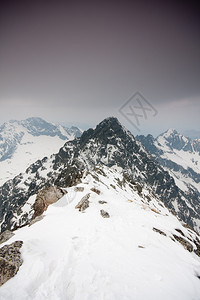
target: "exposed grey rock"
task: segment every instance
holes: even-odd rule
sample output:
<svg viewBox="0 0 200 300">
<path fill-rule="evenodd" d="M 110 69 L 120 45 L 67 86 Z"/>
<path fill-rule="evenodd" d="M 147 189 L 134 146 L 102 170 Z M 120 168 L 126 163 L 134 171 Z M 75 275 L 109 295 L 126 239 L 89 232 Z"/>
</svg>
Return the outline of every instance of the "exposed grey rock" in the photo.
<svg viewBox="0 0 200 300">
<path fill-rule="evenodd" d="M 140 184 L 136 184 L 136 188 L 139 194 L 143 193 L 142 192 L 142 186 Z"/>
<path fill-rule="evenodd" d="M 109 213 L 103 210 L 100 210 L 101 216 L 104 218 L 110 218 L 110 217 Z"/>
<path fill-rule="evenodd" d="M 174 229 L 183 236 L 185 236 L 183 232 L 181 231 L 183 230 L 178 229 Z"/>
<path fill-rule="evenodd" d="M 116 189 L 115 185 L 111 184 L 110 185 L 111 187 L 116 190 Z"/>
<path fill-rule="evenodd" d="M 162 235 L 166 236 L 166 234 L 162 231 L 158 229 L 153 227 L 153 231 L 157 232 Z"/>
<path fill-rule="evenodd" d="M 191 243 L 190 243 L 185 239 L 179 236 L 175 235 L 172 236 L 178 241 L 178 242 L 182 244 L 184 248 L 190 252 L 194 251 L 193 250 L 193 247 Z"/>
<path fill-rule="evenodd" d="M 45 216 L 41 215 L 36 217 L 32 220 L 31 221 L 29 225 L 29 226 L 33 225 L 33 224 L 38 222 L 42 220 L 44 217 Z"/>
<path fill-rule="evenodd" d="M 74 191 L 77 192 L 83 192 L 84 191 L 84 187 L 74 187 Z"/>
<path fill-rule="evenodd" d="M 1 234 L 0 235 L 0 244 L 4 243 L 5 242 L 11 238 L 13 235 L 14 237 L 14 233 L 8 230 L 7 230 Z"/>
<path fill-rule="evenodd" d="M 95 192 L 96 194 L 100 195 L 100 190 L 98 190 L 98 189 L 94 187 L 95 188 L 91 188 L 91 191 Z"/>
<path fill-rule="evenodd" d="M 88 200 L 90 196 L 90 193 L 89 193 L 85 195 L 79 202 L 76 206 L 75 208 L 82 212 L 86 210 L 89 206 L 89 202 Z"/>
<path fill-rule="evenodd" d="M 106 204 L 108 202 L 100 200 L 99 203 L 100 204 Z"/>
<path fill-rule="evenodd" d="M 194 251 L 196 255 L 200 257 L 200 241 L 197 236 L 196 239 L 194 242 L 194 243 L 196 247 L 196 249 Z"/>
<path fill-rule="evenodd" d="M 18 271 L 20 266 L 22 265 L 23 261 L 21 258 L 20 248 L 22 247 L 23 243 L 22 241 L 16 241 L 12 243 L 13 244 L 2 246 L 4 247 L 0 248 L 0 286 L 14 276 L 15 276 Z"/>
<path fill-rule="evenodd" d="M 36 198 L 34 205 L 33 204 L 34 212 L 33 219 L 38 216 L 42 215 L 42 213 L 46 210 L 49 205 L 56 202 L 65 195 L 65 194 L 67 192 L 62 189 L 55 186 L 51 186 L 51 187 L 44 188 L 39 191 Z"/>
</svg>

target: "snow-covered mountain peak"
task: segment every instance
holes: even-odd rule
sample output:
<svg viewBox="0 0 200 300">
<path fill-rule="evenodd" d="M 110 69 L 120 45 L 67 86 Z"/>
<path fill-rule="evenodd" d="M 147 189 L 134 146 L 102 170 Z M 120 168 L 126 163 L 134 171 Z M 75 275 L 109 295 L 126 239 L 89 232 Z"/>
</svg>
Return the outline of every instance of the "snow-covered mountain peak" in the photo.
<svg viewBox="0 0 200 300">
<path fill-rule="evenodd" d="M 28 119 L 21 121 L 14 120 L 7 122 L 0 126 L 0 185 L 7 180 L 14 177 L 19 173 L 24 171 L 29 165 L 37 160 L 50 155 L 58 151 L 61 146 L 62 146 L 66 140 L 72 140 L 82 134 L 82 131 L 75 127 L 70 129 L 46 121 L 40 118 L 28 118 Z"/>
<path fill-rule="evenodd" d="M 122 142 L 134 141 L 135 143 L 135 139 L 131 133 L 119 122 L 117 118 L 113 117 L 110 117 L 105 119 L 96 126 L 95 129 L 90 129 L 84 132 L 83 133 L 80 139 L 80 142 L 82 145 L 87 143 L 90 139 L 92 139 L 98 143 L 99 142 L 103 143 L 104 146 L 107 146 L 109 144 L 115 145 L 119 145 L 119 143 L 117 142 L 124 141 Z"/>
<path fill-rule="evenodd" d="M 174 129 L 170 129 L 166 131 L 166 132 L 162 134 L 157 137 L 157 141 L 161 146 L 165 147 L 169 147 L 170 149 L 174 148 L 178 150 L 180 150 L 187 146 L 187 145 L 190 141 L 191 140 L 185 137 L 181 134 L 179 133 Z"/>
<path fill-rule="evenodd" d="M 98 166 L 102 166 L 115 167 L 129 175 L 135 181 L 152 189 L 158 195 L 162 196 L 163 201 L 172 209 L 177 211 L 180 217 L 194 227 L 199 229 L 199 225 L 195 219 L 191 219 L 188 210 L 191 209 L 194 216 L 194 212 L 192 208 L 184 206 L 184 196 L 175 184 L 174 179 L 166 172 L 162 168 L 143 147 L 140 142 L 135 139 L 128 130 L 121 125 L 116 118 L 108 118 L 102 122 L 94 129 L 90 129 L 84 132 L 81 137 L 72 141 L 67 141 L 64 146 L 60 148 L 59 152 L 48 158 L 46 157 L 29 166 L 25 172 L 17 176 L 12 180 L 5 183 L 3 187 L 0 187 L 0 193 L 2 209 L 2 213 L 0 216 L 1 228 L 3 232 L 5 229 L 14 228 L 27 222 L 27 217 L 21 209 L 26 203 L 30 197 L 43 187 L 50 184 L 54 184 L 60 187 L 66 187 L 70 185 L 86 170 L 92 170 Z M 13 211 L 8 210 L 11 204 Z M 17 213 L 17 219 L 14 218 Z"/>
<path fill-rule="evenodd" d="M 198 211 L 199 207 L 200 200 L 200 142 L 197 140 L 192 140 L 186 137 L 174 130 L 168 130 L 168 131 L 160 135 L 156 139 L 143 136 L 137 137 L 141 142 L 148 152 L 150 152 L 153 156 L 175 180 L 176 184 L 180 189 L 186 193 L 187 202 L 186 206 L 190 203 L 191 208 Z"/>
<path fill-rule="evenodd" d="M 166 138 L 171 137 L 178 134 L 178 133 L 175 129 L 171 128 L 170 128 L 165 132 L 163 133 L 165 134 L 161 134 Z"/>
</svg>

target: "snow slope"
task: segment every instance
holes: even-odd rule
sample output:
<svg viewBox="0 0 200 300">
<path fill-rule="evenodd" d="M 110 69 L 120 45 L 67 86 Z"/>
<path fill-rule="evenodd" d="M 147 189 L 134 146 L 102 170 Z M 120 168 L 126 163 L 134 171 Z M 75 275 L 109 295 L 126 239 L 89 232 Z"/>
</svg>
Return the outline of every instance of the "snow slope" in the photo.
<svg viewBox="0 0 200 300">
<path fill-rule="evenodd" d="M 155 142 L 155 146 L 162 151 L 161 158 L 172 162 L 179 166 L 181 166 L 185 171 L 190 170 L 200 175 L 200 144 L 198 140 L 191 140 L 179 134 L 174 130 L 170 129 L 165 133 L 159 136 L 158 137 Z M 190 186 L 194 186 L 198 190 L 200 190 L 200 180 L 196 180 L 190 176 L 186 174 L 180 170 L 176 171 L 169 168 L 167 169 L 175 179 L 176 183 L 182 190 L 187 191 Z M 169 143 L 175 139 L 183 142 L 180 148 L 175 147 Z M 198 145 L 198 148 L 194 147 Z"/>
<path fill-rule="evenodd" d="M 30 118 L 23 121 L 11 121 L 3 124 L 0 128 L 0 187 L 6 181 L 14 177 L 25 170 L 29 165 L 38 160 L 57 152 L 64 144 L 68 140 L 72 140 L 76 137 L 81 135 L 81 131 L 77 127 L 65 128 L 60 125 L 55 125 L 38 118 Z"/>
<path fill-rule="evenodd" d="M 142 144 L 145 148 L 154 158 L 170 175 L 174 179 L 175 183 L 184 194 L 185 196 L 185 208 L 190 207 L 195 213 L 196 217 L 191 210 L 190 217 L 193 218 L 194 227 L 199 230 L 200 223 L 199 219 L 200 189 L 200 139 L 192 140 L 189 138 L 184 136 L 173 129 L 169 129 L 169 130 L 155 138 L 151 135 L 146 136 L 138 136 L 137 138 Z M 178 212 L 178 206 L 177 209 L 175 207 L 176 212 Z"/>
<path fill-rule="evenodd" d="M 125 180 L 121 174 L 112 169 L 105 168 L 95 172 L 85 173 L 81 183 L 77 185 L 85 190 L 81 192 L 76 192 L 77 188 L 73 187 L 67 188 L 68 193 L 56 203 L 50 206 L 44 214 L 44 219 L 32 225 L 24 227 L 15 231 L 15 236 L 3 244 L 9 244 L 17 239 L 24 242 L 22 249 L 23 264 L 16 276 L 0 287 L 0 300 L 39 300 L 43 299 L 54 300 L 123 300 L 133 299 L 142 300 L 146 299 L 151 300 L 159 299 L 166 300 L 176 299 L 187 300 L 200 300 L 200 259 L 194 252 L 190 253 L 178 242 L 174 239 L 173 235 L 182 236 L 196 248 L 192 240 L 196 238 L 196 234 L 183 226 L 177 218 L 168 211 L 160 201 L 147 190 L 143 188 L 142 194 L 138 193 L 136 186 Z M 84 213 L 74 208 L 82 197 L 90 192 L 90 204 Z M 102 208 L 110 214 L 110 218 L 104 218 L 99 214 Z M 94 187 L 100 191 L 100 195 L 90 190 Z M 153 228 L 161 230 L 166 236 L 154 231 Z M 100 205 L 99 200 L 108 202 Z"/>
</svg>

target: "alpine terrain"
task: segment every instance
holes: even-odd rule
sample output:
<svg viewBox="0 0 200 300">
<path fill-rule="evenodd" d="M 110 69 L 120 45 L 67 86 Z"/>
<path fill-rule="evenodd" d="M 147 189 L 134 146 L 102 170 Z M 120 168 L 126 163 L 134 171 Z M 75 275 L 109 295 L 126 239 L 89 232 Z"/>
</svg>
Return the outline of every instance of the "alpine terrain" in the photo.
<svg viewBox="0 0 200 300">
<path fill-rule="evenodd" d="M 142 144 L 145 148 L 166 171 L 174 178 L 176 184 L 184 193 L 187 199 L 185 205 L 191 208 L 190 216 L 194 216 L 197 230 L 200 224 L 197 219 L 200 214 L 200 139 L 195 139 L 193 140 L 180 134 L 174 129 L 169 129 L 168 131 L 162 134 L 155 138 L 151 135 L 146 136 L 137 136 L 137 138 Z M 174 206 L 174 208 L 178 213 L 178 207 Z"/>
<path fill-rule="evenodd" d="M 177 298 L 183 300 L 200 300 L 200 237 L 194 229 L 199 230 L 199 201 L 197 192 L 187 183 L 188 190 L 184 190 L 170 170 L 164 166 L 150 150 L 145 150 L 144 137 L 137 139 L 113 117 L 104 120 L 94 128 L 83 132 L 81 136 L 65 142 L 58 152 L 38 160 L 27 167 L 25 171 L 4 183 L 0 188 L 0 221 L 1 227 L 0 244 L 0 299 L 18 299 L 22 300 L 59 299 L 92 300 L 159 299 L 168 300 Z M 190 199 L 191 189 L 196 198 Z"/>
<path fill-rule="evenodd" d="M 68 128 L 47 122 L 40 118 L 28 118 L 28 119 L 21 121 L 14 120 L 3 124 L 0 128 L 0 185 L 7 181 L 26 169 L 29 165 L 37 160 L 56 152 L 63 146 L 65 141 L 73 139 L 81 135 L 82 131 L 76 127 Z"/>
<path fill-rule="evenodd" d="M 34 200 L 34 195 L 42 188 L 48 185 L 56 185 L 60 187 L 67 187 L 76 181 L 82 174 L 87 169 L 91 170 L 98 165 L 105 165 L 109 167 L 117 167 L 119 171 L 126 173 L 132 180 L 137 182 L 142 186 L 150 188 L 157 195 L 161 197 L 162 201 L 184 221 L 199 231 L 199 202 L 197 198 L 193 206 L 187 205 L 188 201 L 187 194 L 182 191 L 176 184 L 173 177 L 166 171 L 159 164 L 143 147 L 140 142 L 135 139 L 132 134 L 123 127 L 116 118 L 111 117 L 104 120 L 94 129 L 90 129 L 84 132 L 81 137 L 71 141 L 66 142 L 64 146 L 60 148 L 59 152 L 36 162 L 29 166 L 24 173 L 21 173 L 12 179 L 6 182 L 0 189 L 1 212 L 0 214 L 1 230 L 13 229 L 26 223 L 32 217 L 31 212 L 31 206 Z"/>
<path fill-rule="evenodd" d="M 42 216 L 36 217 L 35 222 L 11 233 L 12 237 L 1 245 L 0 254 L 2 251 L 5 258 L 0 258 L 1 267 L 3 259 L 7 262 L 8 266 L 4 267 L 3 278 L 5 282 L 0 288 L 0 299 L 5 300 L 37 300 L 44 299 L 53 300 L 57 299 L 62 300 L 70 299 L 79 300 L 100 300 L 104 299 L 114 300 L 135 299 L 140 300 L 147 299 L 151 300 L 160 299 L 167 300 L 171 299 L 196 300 L 200 299 L 200 241 L 197 234 L 176 218 L 151 191 L 146 188 L 142 189 L 119 171 L 117 167 L 109 168 L 104 166 L 93 171 L 84 171 L 76 185 L 65 189 L 66 194 L 53 204 L 49 206 Z M 20 266 L 16 275 L 8 281 L 9 275 L 9 260 L 14 266 L 17 262 L 7 253 L 11 247 L 20 247 Z"/>
</svg>

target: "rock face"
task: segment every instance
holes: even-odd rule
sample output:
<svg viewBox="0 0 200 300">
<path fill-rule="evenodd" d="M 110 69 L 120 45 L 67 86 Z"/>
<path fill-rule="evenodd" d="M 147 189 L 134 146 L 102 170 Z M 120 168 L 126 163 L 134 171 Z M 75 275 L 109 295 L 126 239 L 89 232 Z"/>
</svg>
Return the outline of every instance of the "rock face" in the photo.
<svg viewBox="0 0 200 300">
<path fill-rule="evenodd" d="M 193 250 L 193 248 L 192 244 L 185 239 L 179 236 L 175 235 L 172 236 L 178 241 L 178 242 L 182 244 L 184 248 L 190 252 L 194 251 Z"/>
<path fill-rule="evenodd" d="M 74 190 L 76 192 L 83 192 L 84 191 L 84 187 L 75 187 Z"/>
<path fill-rule="evenodd" d="M 104 218 L 110 218 L 110 217 L 109 213 L 103 210 L 100 210 L 101 216 Z"/>
<path fill-rule="evenodd" d="M 8 230 L 7 230 L 1 234 L 0 235 L 0 244 L 4 243 L 5 242 L 11 238 L 13 235 L 14 237 L 14 233 Z"/>
<path fill-rule="evenodd" d="M 80 211 L 82 212 L 86 210 L 89 206 L 89 202 L 88 200 L 90 196 L 90 193 L 89 193 L 87 194 L 86 194 L 76 206 L 75 208 L 77 209 L 78 207 L 79 211 Z"/>
<path fill-rule="evenodd" d="M 91 191 L 95 192 L 96 194 L 100 195 L 101 192 L 99 192 L 101 191 L 96 188 L 91 188 Z"/>
<path fill-rule="evenodd" d="M 16 241 L 12 243 L 13 244 L 2 246 L 4 247 L 0 248 L 0 286 L 14 276 L 15 276 L 23 262 L 21 258 L 20 248 L 22 247 L 23 243 L 22 241 Z"/>
<path fill-rule="evenodd" d="M 55 186 L 51 186 L 51 187 L 41 189 L 38 193 L 34 205 L 33 204 L 34 212 L 33 219 L 43 214 L 43 212 L 47 209 L 49 205 L 56 202 L 62 197 L 63 197 L 66 192 L 62 189 Z"/>
<path fill-rule="evenodd" d="M 99 204 L 106 204 L 108 202 L 101 200 L 100 199 Z"/>
</svg>

